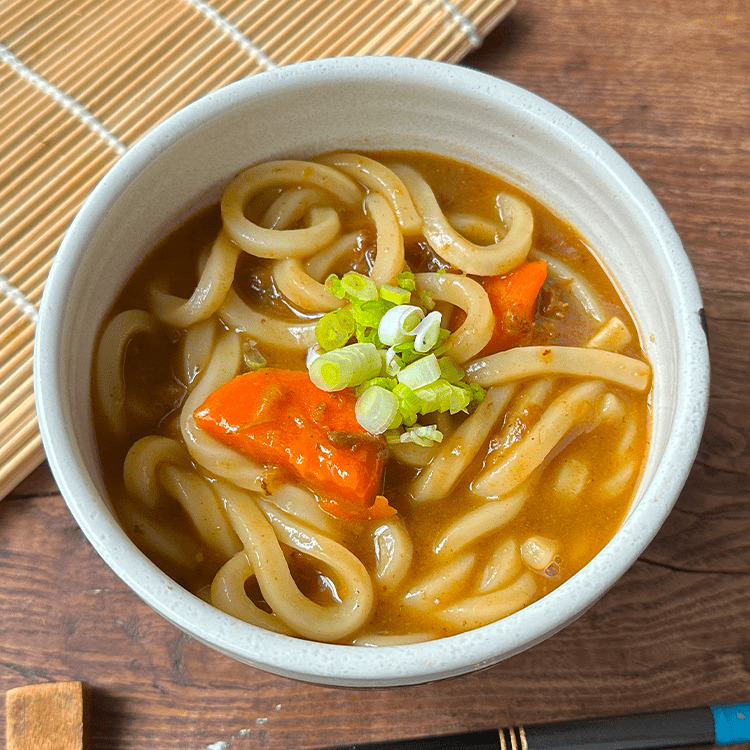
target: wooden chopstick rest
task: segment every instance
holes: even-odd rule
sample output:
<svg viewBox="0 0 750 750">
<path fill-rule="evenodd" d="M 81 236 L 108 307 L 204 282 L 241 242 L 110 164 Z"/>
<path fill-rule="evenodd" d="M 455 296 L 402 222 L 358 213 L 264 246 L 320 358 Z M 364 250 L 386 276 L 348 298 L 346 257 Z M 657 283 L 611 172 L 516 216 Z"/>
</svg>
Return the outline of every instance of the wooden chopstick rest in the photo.
<svg viewBox="0 0 750 750">
<path fill-rule="evenodd" d="M 84 750 L 84 726 L 83 685 L 79 682 L 43 683 L 11 689 L 6 693 L 6 750 Z"/>
</svg>

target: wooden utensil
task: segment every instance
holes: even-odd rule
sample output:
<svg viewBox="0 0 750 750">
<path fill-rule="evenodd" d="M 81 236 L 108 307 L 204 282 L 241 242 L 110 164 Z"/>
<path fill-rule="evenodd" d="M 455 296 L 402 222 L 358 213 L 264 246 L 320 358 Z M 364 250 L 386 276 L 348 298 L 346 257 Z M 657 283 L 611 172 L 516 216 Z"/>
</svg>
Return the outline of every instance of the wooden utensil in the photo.
<svg viewBox="0 0 750 750">
<path fill-rule="evenodd" d="M 6 693 L 6 750 L 84 750 L 84 708 L 83 685 L 79 682 L 45 683 L 15 688 Z"/>
</svg>

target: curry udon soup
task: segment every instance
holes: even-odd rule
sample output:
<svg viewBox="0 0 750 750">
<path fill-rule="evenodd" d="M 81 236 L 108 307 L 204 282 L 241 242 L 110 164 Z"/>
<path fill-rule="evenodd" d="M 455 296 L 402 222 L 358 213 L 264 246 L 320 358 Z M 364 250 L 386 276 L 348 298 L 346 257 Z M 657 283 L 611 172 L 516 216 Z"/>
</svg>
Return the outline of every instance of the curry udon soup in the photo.
<svg viewBox="0 0 750 750">
<path fill-rule="evenodd" d="M 180 584 L 228 614 L 272 631 L 340 644 L 384 645 L 438 638 L 497 621 L 540 598 L 581 569 L 611 538 L 627 514 L 643 464 L 648 439 L 650 372 L 624 304 L 581 237 L 532 198 L 489 173 L 444 158 L 418 153 L 330 154 L 307 161 L 278 161 L 250 166 L 228 185 L 219 204 L 188 220 L 149 255 L 116 302 L 101 331 L 93 371 L 96 433 L 107 487 L 121 524 L 140 549 Z"/>
</svg>

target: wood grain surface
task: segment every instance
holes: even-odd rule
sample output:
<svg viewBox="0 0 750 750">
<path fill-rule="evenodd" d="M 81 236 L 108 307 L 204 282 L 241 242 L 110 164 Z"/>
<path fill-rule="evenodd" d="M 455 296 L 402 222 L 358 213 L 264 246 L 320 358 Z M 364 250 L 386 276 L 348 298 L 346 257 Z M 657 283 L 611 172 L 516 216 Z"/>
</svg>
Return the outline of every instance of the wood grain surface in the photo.
<svg viewBox="0 0 750 750">
<path fill-rule="evenodd" d="M 750 700 L 750 194 L 750 4 L 744 0 L 520 0 L 516 8 L 464 64 L 520 84 L 560 105 L 601 134 L 645 179 L 672 219 L 696 270 L 705 300 L 712 360 L 710 413 L 697 461 L 676 506 L 655 540 L 613 589 L 579 620 L 532 650 L 482 672 L 426 686 L 369 691 L 322 688 L 267 675 L 205 648 L 153 613 L 110 571 L 82 536 L 44 465 L 0 504 L 0 689 L 54 681 L 83 681 L 90 694 L 90 747 L 104 750 L 302 748 L 529 723 Z"/>
</svg>

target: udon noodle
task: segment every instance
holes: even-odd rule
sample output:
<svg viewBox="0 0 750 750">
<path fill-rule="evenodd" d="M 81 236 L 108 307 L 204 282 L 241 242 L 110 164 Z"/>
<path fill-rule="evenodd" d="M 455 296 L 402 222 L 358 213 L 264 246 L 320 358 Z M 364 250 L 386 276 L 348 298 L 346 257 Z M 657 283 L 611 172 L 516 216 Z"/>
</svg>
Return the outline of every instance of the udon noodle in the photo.
<svg viewBox="0 0 750 750">
<path fill-rule="evenodd" d="M 482 626 L 512 614 L 557 587 L 593 558 L 618 529 L 633 498 L 648 440 L 650 373 L 625 306 L 582 238 L 537 201 L 496 177 L 442 157 L 416 153 L 330 154 L 307 160 L 281 160 L 250 166 L 227 185 L 220 203 L 192 218 L 149 255 L 115 304 L 101 331 L 92 373 L 97 438 L 109 496 L 126 531 L 145 554 L 182 585 L 226 613 L 268 630 L 318 641 L 376 646 L 432 639 Z M 330 352 L 349 351 L 353 343 L 375 363 L 365 382 L 327 388 L 309 380 Z M 522 309 L 498 296 L 524 268 L 541 273 Z M 366 392 L 378 409 L 396 405 L 379 428 L 366 429 Z M 381 317 L 339 333 L 344 320 L 376 310 Z M 417 383 L 405 376 L 412 360 L 422 364 Z M 253 419 L 232 415 L 257 400 Z M 318 423 L 321 412 L 343 414 L 336 423 Z M 385 318 L 401 316 L 393 342 Z M 322 333 L 344 338 L 323 347 Z M 246 401 L 241 387 L 261 389 Z"/>
</svg>

